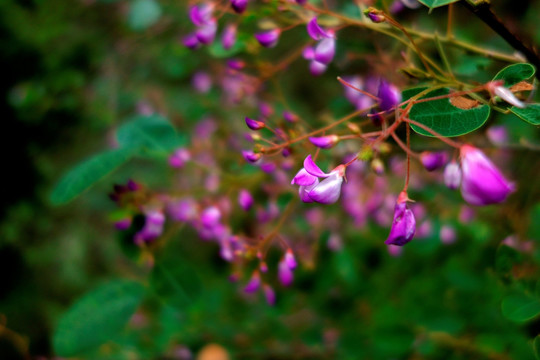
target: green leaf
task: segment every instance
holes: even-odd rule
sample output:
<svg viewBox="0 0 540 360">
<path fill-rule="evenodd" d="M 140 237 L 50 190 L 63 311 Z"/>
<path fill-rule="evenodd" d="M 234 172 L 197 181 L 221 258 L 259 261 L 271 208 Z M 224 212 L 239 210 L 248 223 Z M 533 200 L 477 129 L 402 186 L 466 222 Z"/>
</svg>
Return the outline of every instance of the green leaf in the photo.
<svg viewBox="0 0 540 360">
<path fill-rule="evenodd" d="M 144 287 L 137 282 L 125 280 L 115 280 L 104 284 L 86 294 L 81 298 L 61 317 L 53 337 L 53 343 L 56 355 L 63 357 L 70 357 L 93 349 L 109 340 L 123 329 L 139 305 L 144 294 Z"/>
<path fill-rule="evenodd" d="M 185 139 L 179 136 L 174 128 L 168 120 L 159 115 L 155 115 L 147 116 L 137 115 L 118 129 L 117 134 L 118 141 L 121 147 L 145 148 L 150 151 L 169 152 L 174 149 L 185 144 Z"/>
<path fill-rule="evenodd" d="M 540 314 L 540 301 L 532 297 L 522 294 L 512 294 L 505 297 L 502 302 L 502 312 L 505 317 L 511 320 L 518 322 L 524 322 L 531 319 Z"/>
<path fill-rule="evenodd" d="M 175 259 L 169 259 L 164 261 L 160 261 L 154 268 L 150 276 L 150 284 L 153 290 L 171 306 L 180 307 L 184 307 L 191 304 L 199 295 L 201 290 L 201 284 L 199 279 L 194 270 Z"/>
<path fill-rule="evenodd" d="M 467 110 L 456 107 L 451 104 L 448 98 L 425 102 L 414 105 L 411 109 L 409 117 L 414 120 L 428 127 L 443 136 L 450 137 L 463 135 L 473 131 L 481 127 L 487 120 L 489 116 L 490 110 L 489 106 L 483 105 L 473 108 Z M 426 89 L 426 87 L 408 89 L 403 92 L 403 98 L 406 100 Z M 444 88 L 431 91 L 421 99 L 449 94 L 449 89 Z M 412 129 L 417 133 L 428 136 L 434 136 L 427 131 L 415 125 L 411 125 Z"/>
<path fill-rule="evenodd" d="M 131 158 L 134 152 L 133 148 L 124 148 L 104 152 L 94 156 L 78 165 L 65 174 L 52 191 L 50 198 L 52 204 L 57 205 L 69 202 L 76 197 L 89 188 L 94 184 Z"/>
<path fill-rule="evenodd" d="M 128 15 L 128 23 L 130 27 L 134 30 L 143 30 L 149 27 L 158 21 L 162 13 L 160 5 L 156 1 L 152 0 L 134 0 L 131 4 Z"/>
<path fill-rule="evenodd" d="M 493 80 L 504 80 L 504 86 L 509 87 L 527 79 L 531 78 L 535 73 L 535 67 L 527 63 L 519 63 L 517 64 L 510 65 L 504 68 L 496 74 Z"/>
<path fill-rule="evenodd" d="M 450 4 L 461 0 L 419 0 L 419 2 L 431 8 L 434 8 Z"/>
<path fill-rule="evenodd" d="M 527 104 L 527 107 L 523 108 L 513 107 L 509 110 L 521 119 L 525 121 L 534 125 L 540 125 L 540 104 Z"/>
</svg>

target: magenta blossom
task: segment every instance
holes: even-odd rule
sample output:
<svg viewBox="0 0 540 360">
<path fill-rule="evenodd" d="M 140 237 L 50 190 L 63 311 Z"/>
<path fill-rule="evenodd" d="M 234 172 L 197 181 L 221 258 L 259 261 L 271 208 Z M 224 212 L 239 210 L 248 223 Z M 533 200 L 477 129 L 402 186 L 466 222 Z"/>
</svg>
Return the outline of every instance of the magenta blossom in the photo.
<svg viewBox="0 0 540 360">
<path fill-rule="evenodd" d="M 208 24 L 210 21 L 212 16 L 214 5 L 212 4 L 203 4 L 199 6 L 191 6 L 189 13 L 190 19 L 194 25 L 199 27 Z"/>
<path fill-rule="evenodd" d="M 261 121 L 255 120 L 251 118 L 247 117 L 245 117 L 245 122 L 248 127 L 252 130 L 259 130 L 265 127 L 265 123 Z"/>
<path fill-rule="evenodd" d="M 381 80 L 378 91 L 378 98 L 380 99 L 379 106 L 383 111 L 387 111 L 395 107 L 401 102 L 402 98 L 401 93 L 397 87 L 383 79 Z"/>
<path fill-rule="evenodd" d="M 344 165 L 340 165 L 329 173 L 325 173 L 313 162 L 311 155 L 308 155 L 304 162 L 304 167 L 295 176 L 290 183 L 300 185 L 299 192 L 300 197 L 303 202 L 317 202 L 323 204 L 331 204 L 337 202 L 340 196 L 342 184 L 346 169 Z M 320 183 L 319 178 L 325 178 Z"/>
<path fill-rule="evenodd" d="M 402 192 L 399 196 L 394 209 L 394 216 L 392 225 L 389 236 L 385 242 L 388 245 L 393 245 L 402 246 L 411 241 L 415 233 L 416 227 L 416 221 L 413 212 L 408 207 L 406 203 L 408 199 L 406 192 Z"/>
<path fill-rule="evenodd" d="M 278 278 L 281 284 L 286 287 L 291 285 L 293 281 L 294 277 L 294 275 L 292 270 L 288 265 L 284 257 L 279 263 L 278 266 Z"/>
<path fill-rule="evenodd" d="M 261 280 L 259 272 L 255 270 L 252 275 L 247 285 L 245 286 L 244 291 L 247 293 L 252 293 L 256 292 L 259 288 L 261 284 Z"/>
<path fill-rule="evenodd" d="M 323 149 L 327 149 L 331 148 L 339 142 L 339 136 L 335 135 L 326 135 L 328 136 L 316 137 L 310 137 L 309 140 L 312 144 L 318 147 Z"/>
<path fill-rule="evenodd" d="M 317 17 L 315 17 L 307 23 L 307 31 L 310 37 L 314 40 L 318 41 L 323 39 L 324 38 L 331 38 L 332 34 L 328 32 L 327 32 L 322 28 L 319 25 L 317 21 Z"/>
<path fill-rule="evenodd" d="M 281 31 L 280 29 L 274 29 L 269 31 L 256 33 L 254 36 L 261 45 L 268 48 L 274 47 L 277 43 L 278 42 Z"/>
<path fill-rule="evenodd" d="M 460 150 L 462 174 L 462 185 L 461 190 L 463 198 L 470 204 L 480 206 L 503 202 L 511 192 L 515 191 L 515 186 L 511 182 L 507 181 L 501 173 L 496 167 L 484 154 L 481 150 L 469 145 L 463 145 Z"/>
<path fill-rule="evenodd" d="M 237 29 L 236 25 L 232 24 L 228 24 L 225 28 L 222 34 L 221 39 L 222 45 L 225 50 L 228 50 L 233 47 L 236 41 L 236 37 Z"/>
<path fill-rule="evenodd" d="M 433 171 L 438 169 L 445 165 L 448 159 L 447 153 L 443 152 L 433 152 L 425 151 L 420 154 L 420 159 L 425 169 L 429 171 Z"/>
<path fill-rule="evenodd" d="M 243 13 L 246 9 L 248 4 L 248 0 L 230 0 L 231 6 L 235 12 L 239 14 Z"/>
<path fill-rule="evenodd" d="M 252 196 L 248 190 L 244 189 L 243 189 L 239 192 L 238 201 L 239 205 L 241 206 L 244 211 L 248 211 L 253 206 L 254 200 Z"/>
<path fill-rule="evenodd" d="M 325 38 L 320 41 L 314 50 L 314 60 L 320 63 L 327 65 L 333 60 L 335 53 L 335 38 Z"/>
</svg>

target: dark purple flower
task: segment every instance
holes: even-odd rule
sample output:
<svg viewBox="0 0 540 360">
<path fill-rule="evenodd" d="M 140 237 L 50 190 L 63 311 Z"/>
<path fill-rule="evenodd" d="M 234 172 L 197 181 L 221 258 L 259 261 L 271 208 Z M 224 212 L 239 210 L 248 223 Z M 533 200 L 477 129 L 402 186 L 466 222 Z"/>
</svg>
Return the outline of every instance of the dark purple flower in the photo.
<svg viewBox="0 0 540 360">
<path fill-rule="evenodd" d="M 463 145 L 460 150 L 462 174 L 462 185 L 461 190 L 463 198 L 470 204 L 480 206 L 503 202 L 511 192 L 515 191 L 515 186 L 504 178 L 500 171 L 496 167 L 484 154 L 483 152 L 476 148 L 468 145 Z"/>
<path fill-rule="evenodd" d="M 401 102 L 402 98 L 401 93 L 397 87 L 383 79 L 381 80 L 378 91 L 378 98 L 380 99 L 379 106 L 383 111 L 387 111 L 395 107 Z"/>
<path fill-rule="evenodd" d="M 277 43 L 278 42 L 281 31 L 280 29 L 273 29 L 273 30 L 262 32 L 257 33 L 254 35 L 257 40 L 260 44 L 261 45 L 268 48 L 274 47 Z"/>
<path fill-rule="evenodd" d="M 316 137 L 309 137 L 309 141 L 314 145 L 320 148 L 327 149 L 331 148 L 336 145 L 339 141 L 339 136 L 335 135 L 326 135 L 328 136 Z"/>
<path fill-rule="evenodd" d="M 320 63 L 327 65 L 332 61 L 335 54 L 335 38 L 325 38 L 320 41 L 314 50 L 314 60 Z"/>
<path fill-rule="evenodd" d="M 265 127 L 265 123 L 264 122 L 255 120 L 248 117 L 245 117 L 245 122 L 248 127 L 252 130 L 259 130 Z"/>
<path fill-rule="evenodd" d="M 395 206 L 393 221 L 389 236 L 385 242 L 388 245 L 393 245 L 402 246 L 411 241 L 415 233 L 416 225 L 414 214 L 408 207 L 406 203 L 408 198 L 406 193 L 402 192 L 398 198 L 398 200 Z"/>
<path fill-rule="evenodd" d="M 255 153 L 252 151 L 247 150 L 243 150 L 242 153 L 242 154 L 246 161 L 250 162 L 251 163 L 255 163 L 260 159 L 262 155 L 259 153 Z"/>
<path fill-rule="evenodd" d="M 446 186 L 450 189 L 454 190 L 458 188 L 460 186 L 461 182 L 461 169 L 459 165 L 454 161 L 452 161 L 445 167 L 444 174 L 444 182 Z"/>
<path fill-rule="evenodd" d="M 243 189 L 239 191 L 238 202 L 240 206 L 241 206 L 244 211 L 248 211 L 252 206 L 254 202 L 254 200 L 252 196 L 248 190 L 244 189 Z"/>
<path fill-rule="evenodd" d="M 422 163 L 426 170 L 433 171 L 440 168 L 446 164 L 448 157 L 445 152 L 431 152 L 425 151 L 420 154 L 420 159 Z"/>
<path fill-rule="evenodd" d="M 197 38 L 196 34 L 192 33 L 185 36 L 182 41 L 183 41 L 184 46 L 185 46 L 188 48 L 193 50 L 198 48 L 200 44 L 199 40 Z"/>
<path fill-rule="evenodd" d="M 236 13 L 241 14 L 246 10 L 248 4 L 248 0 L 230 0 L 231 6 Z"/>
<path fill-rule="evenodd" d="M 332 37 L 332 35 L 328 33 L 318 25 L 317 18 L 318 17 L 315 17 L 307 23 L 307 31 L 310 37 L 314 40 L 318 41 L 324 38 L 328 38 Z"/>
<path fill-rule="evenodd" d="M 236 25 L 232 24 L 228 24 L 225 28 L 222 34 L 221 40 L 223 48 L 226 50 L 228 50 L 233 47 L 236 41 L 236 35 L 237 29 Z"/>
</svg>

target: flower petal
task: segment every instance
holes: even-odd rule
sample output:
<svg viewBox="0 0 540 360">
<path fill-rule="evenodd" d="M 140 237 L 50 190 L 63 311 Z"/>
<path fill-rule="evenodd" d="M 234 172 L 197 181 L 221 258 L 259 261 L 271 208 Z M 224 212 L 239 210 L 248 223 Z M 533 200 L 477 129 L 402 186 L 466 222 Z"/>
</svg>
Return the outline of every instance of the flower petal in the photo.
<svg viewBox="0 0 540 360">
<path fill-rule="evenodd" d="M 340 196 L 341 190 L 341 186 L 343 181 L 343 177 L 338 174 L 338 172 L 332 172 L 329 177 L 321 182 L 311 190 L 308 194 L 311 199 L 316 202 L 324 204 L 331 204 L 337 202 Z"/>
<path fill-rule="evenodd" d="M 307 172 L 313 176 L 326 178 L 327 177 L 331 175 L 326 173 L 325 173 L 317 166 L 313 160 L 311 155 L 308 155 L 304 161 L 304 167 Z"/>
<path fill-rule="evenodd" d="M 307 25 L 307 31 L 310 37 L 315 40 L 320 40 L 323 38 L 330 38 L 331 36 L 324 30 L 319 26 L 317 21 L 317 17 L 314 17 Z"/>
<path fill-rule="evenodd" d="M 291 182 L 291 185 L 298 184 L 296 185 L 304 186 L 308 186 L 314 184 L 318 179 L 317 177 L 310 174 L 303 168 L 295 175 L 295 176 Z"/>
</svg>

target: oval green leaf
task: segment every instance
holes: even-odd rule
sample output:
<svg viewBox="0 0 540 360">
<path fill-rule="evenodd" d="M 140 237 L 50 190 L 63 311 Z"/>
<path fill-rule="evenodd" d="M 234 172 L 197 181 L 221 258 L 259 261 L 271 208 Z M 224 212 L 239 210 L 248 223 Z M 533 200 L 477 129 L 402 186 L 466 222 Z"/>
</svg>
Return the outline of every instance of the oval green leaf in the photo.
<svg viewBox="0 0 540 360">
<path fill-rule="evenodd" d="M 131 3 L 128 15 L 128 23 L 130 27 L 134 30 L 143 30 L 149 27 L 158 21 L 162 13 L 160 5 L 156 1 L 152 0 L 136 0 Z"/>
<path fill-rule="evenodd" d="M 452 3 L 460 1 L 461 0 L 419 0 L 419 2 L 431 8 L 434 8 L 447 5 Z"/>
<path fill-rule="evenodd" d="M 415 104 L 410 111 L 409 118 L 423 124 L 437 133 L 445 137 L 451 137 L 463 135 L 471 132 L 481 127 L 488 119 L 490 112 L 489 106 L 485 105 L 478 106 L 467 110 L 456 107 L 451 104 L 448 98 Z M 450 94 L 449 89 L 444 88 L 431 91 L 420 99 Z M 406 100 L 428 88 L 422 87 L 420 88 L 407 89 L 403 93 L 403 98 Z M 415 125 L 411 125 L 412 129 L 419 134 L 433 137 L 434 135 L 423 129 Z"/>
<path fill-rule="evenodd" d="M 527 79 L 531 78 L 535 73 L 535 67 L 527 63 L 519 63 L 517 64 L 510 65 L 504 68 L 496 74 L 493 80 L 504 80 L 504 86 L 509 87 Z"/>
<path fill-rule="evenodd" d="M 118 129 L 117 134 L 118 141 L 121 147 L 146 148 L 147 150 L 161 152 L 169 152 L 174 149 L 185 144 L 185 139 L 179 136 L 175 129 L 169 121 L 160 115 L 154 115 L 148 116 L 136 115 Z"/>
<path fill-rule="evenodd" d="M 124 280 L 116 280 L 104 284 L 86 294 L 75 303 L 60 319 L 53 337 L 53 343 L 56 355 L 63 357 L 69 357 L 89 351 L 109 340 L 123 329 L 139 305 L 144 295 L 144 287 L 137 282 Z"/>
<path fill-rule="evenodd" d="M 57 205 L 69 202 L 76 197 L 89 188 L 98 181 L 103 178 L 131 158 L 134 152 L 133 148 L 125 148 L 108 151 L 94 156 L 78 165 L 65 174 L 57 184 L 51 193 L 50 200 L 52 204 Z"/>
<path fill-rule="evenodd" d="M 521 119 L 531 124 L 536 125 L 540 125 L 540 104 L 526 104 L 528 105 L 524 108 L 511 107 L 511 112 L 513 113 Z"/>
<path fill-rule="evenodd" d="M 502 312 L 505 317 L 513 321 L 520 322 L 524 322 L 529 320 L 537 316 L 540 312 L 540 302 L 538 299 L 522 294 L 512 294 L 505 297 L 502 302 Z"/>
</svg>

